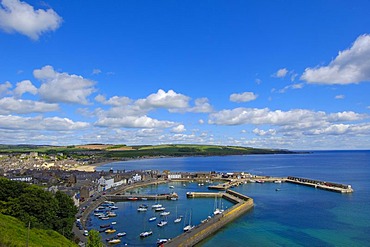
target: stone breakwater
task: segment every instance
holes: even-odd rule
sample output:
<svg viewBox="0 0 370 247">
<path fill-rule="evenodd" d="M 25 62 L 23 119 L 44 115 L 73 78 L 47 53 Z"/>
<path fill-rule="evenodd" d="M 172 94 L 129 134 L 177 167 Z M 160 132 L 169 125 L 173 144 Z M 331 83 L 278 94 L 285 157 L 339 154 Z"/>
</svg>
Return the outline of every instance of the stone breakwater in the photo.
<svg viewBox="0 0 370 247">
<path fill-rule="evenodd" d="M 191 192 L 186 195 L 189 197 L 203 197 L 201 196 L 210 197 L 221 196 L 237 204 L 222 213 L 214 216 L 214 217 L 204 220 L 201 224 L 196 226 L 192 229 L 172 239 L 164 245 L 167 246 L 177 246 L 182 247 L 189 246 L 193 246 L 208 237 L 214 234 L 223 227 L 239 217 L 244 214 L 252 208 L 254 204 L 252 198 L 231 190 L 227 190 L 223 193 L 208 193 L 197 193 Z"/>
</svg>

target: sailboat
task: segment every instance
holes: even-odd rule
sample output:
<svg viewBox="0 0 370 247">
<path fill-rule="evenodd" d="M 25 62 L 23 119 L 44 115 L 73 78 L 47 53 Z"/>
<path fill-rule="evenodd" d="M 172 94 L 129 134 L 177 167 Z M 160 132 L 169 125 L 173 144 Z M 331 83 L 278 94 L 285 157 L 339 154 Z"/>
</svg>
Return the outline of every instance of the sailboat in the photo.
<svg viewBox="0 0 370 247">
<path fill-rule="evenodd" d="M 220 214 L 225 210 L 223 210 L 221 205 L 221 210 L 218 206 L 218 204 L 217 197 L 215 197 L 215 206 L 214 206 L 215 208 L 213 214 L 216 215 Z M 222 205 L 221 199 L 220 197 L 220 201 Z"/>
<path fill-rule="evenodd" d="M 183 230 L 185 232 L 189 231 L 193 228 L 195 227 L 191 225 L 191 212 L 190 210 L 189 220 L 189 224 L 184 227 Z"/>
<path fill-rule="evenodd" d="M 180 215 L 178 218 L 177 213 L 177 205 L 176 208 L 176 220 L 175 218 L 174 223 L 178 223 L 181 222 L 182 218 Z"/>
</svg>

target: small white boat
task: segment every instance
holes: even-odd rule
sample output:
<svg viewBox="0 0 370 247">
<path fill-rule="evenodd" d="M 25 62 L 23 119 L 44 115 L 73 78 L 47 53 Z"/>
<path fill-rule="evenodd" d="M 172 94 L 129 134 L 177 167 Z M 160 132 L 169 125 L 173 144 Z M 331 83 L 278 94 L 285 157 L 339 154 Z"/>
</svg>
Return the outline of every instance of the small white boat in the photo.
<svg viewBox="0 0 370 247">
<path fill-rule="evenodd" d="M 111 222 L 111 225 L 116 225 L 116 223 L 118 222 L 115 221 Z"/>
<path fill-rule="evenodd" d="M 164 220 L 161 220 L 157 225 L 158 227 L 162 227 L 168 224 L 168 222 Z"/>
<path fill-rule="evenodd" d="M 281 184 L 283 182 L 280 180 L 275 180 L 274 183 Z"/>
<path fill-rule="evenodd" d="M 169 239 L 158 239 L 157 242 L 157 246 L 161 246 L 163 244 L 167 243 Z"/>
<path fill-rule="evenodd" d="M 164 211 L 166 209 L 163 207 L 159 207 L 154 209 L 156 210 L 154 211 L 158 211 L 156 212 L 160 211 Z"/>
<path fill-rule="evenodd" d="M 116 206 L 110 206 L 110 209 L 113 210 L 115 210 L 119 208 Z"/>
<path fill-rule="evenodd" d="M 151 231 L 147 231 L 140 233 L 139 237 L 140 236 L 142 238 L 147 237 L 153 234 L 153 232 Z"/>
<path fill-rule="evenodd" d="M 162 216 L 167 216 L 171 213 L 169 211 L 166 211 L 159 214 Z"/>
<path fill-rule="evenodd" d="M 194 226 L 188 225 L 184 227 L 183 230 L 185 232 L 189 231 L 194 228 Z"/>
<path fill-rule="evenodd" d="M 148 221 L 151 222 L 152 222 L 156 220 L 156 217 L 151 217 L 151 219 L 150 217 Z"/>
<path fill-rule="evenodd" d="M 162 206 L 162 204 L 157 204 L 159 203 L 152 205 L 153 210 L 154 209 L 157 208 L 161 208 Z"/>
<path fill-rule="evenodd" d="M 121 233 L 117 233 L 117 237 L 122 237 L 126 235 L 126 232 L 119 232 Z"/>
<path fill-rule="evenodd" d="M 139 212 L 146 212 L 147 210 L 147 208 L 142 208 L 140 207 L 136 210 Z"/>
<path fill-rule="evenodd" d="M 175 223 L 180 223 L 182 221 L 182 217 L 179 217 L 175 219 L 174 222 Z"/>
</svg>

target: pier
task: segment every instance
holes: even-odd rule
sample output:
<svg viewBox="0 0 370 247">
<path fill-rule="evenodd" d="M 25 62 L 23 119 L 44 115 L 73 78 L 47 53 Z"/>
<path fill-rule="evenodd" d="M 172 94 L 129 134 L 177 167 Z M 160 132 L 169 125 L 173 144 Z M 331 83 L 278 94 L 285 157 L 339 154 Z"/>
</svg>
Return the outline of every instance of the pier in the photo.
<svg viewBox="0 0 370 247">
<path fill-rule="evenodd" d="M 352 193 L 353 191 L 351 185 L 340 184 L 336 183 L 322 181 L 309 179 L 305 178 L 301 178 L 289 176 L 285 181 L 288 182 L 303 185 L 321 189 L 340 193 Z"/>
<path fill-rule="evenodd" d="M 196 193 L 192 192 L 188 193 L 189 197 L 210 197 L 221 196 L 237 204 L 226 210 L 222 213 L 206 220 L 189 231 L 182 234 L 172 239 L 164 245 L 167 246 L 181 246 L 179 247 L 193 246 L 208 237 L 216 233 L 220 229 L 240 216 L 248 211 L 253 207 L 254 203 L 252 198 L 231 190 L 227 190 L 223 193 Z"/>
<path fill-rule="evenodd" d="M 173 193 L 174 194 L 163 194 L 153 195 L 133 194 L 126 194 L 120 195 L 116 194 L 112 195 L 106 195 L 107 200 L 114 201 L 126 201 L 145 200 L 171 200 L 171 198 L 176 198 L 178 197 L 177 194 Z"/>
</svg>

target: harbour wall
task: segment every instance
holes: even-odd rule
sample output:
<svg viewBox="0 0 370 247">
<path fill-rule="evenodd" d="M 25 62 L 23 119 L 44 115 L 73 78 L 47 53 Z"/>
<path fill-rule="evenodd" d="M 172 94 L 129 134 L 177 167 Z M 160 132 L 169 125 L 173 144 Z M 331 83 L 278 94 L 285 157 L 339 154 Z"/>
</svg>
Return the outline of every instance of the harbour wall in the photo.
<svg viewBox="0 0 370 247">
<path fill-rule="evenodd" d="M 352 193 L 353 191 L 351 185 L 348 185 L 335 183 L 323 181 L 309 179 L 289 176 L 288 178 L 287 176 L 286 182 L 298 184 L 312 187 L 330 191 L 341 193 Z"/>
<path fill-rule="evenodd" d="M 239 193 L 228 190 L 227 192 L 222 194 L 228 194 L 229 198 L 233 198 L 233 200 L 238 202 L 237 204 L 223 212 L 224 213 L 215 216 L 194 227 L 191 231 L 186 232 L 176 237 L 165 244 L 165 246 L 178 246 L 180 247 L 193 246 L 210 236 L 216 233 L 220 229 L 251 209 L 254 204 L 252 198 L 245 196 L 243 197 L 239 195 Z"/>
</svg>

